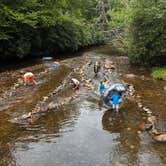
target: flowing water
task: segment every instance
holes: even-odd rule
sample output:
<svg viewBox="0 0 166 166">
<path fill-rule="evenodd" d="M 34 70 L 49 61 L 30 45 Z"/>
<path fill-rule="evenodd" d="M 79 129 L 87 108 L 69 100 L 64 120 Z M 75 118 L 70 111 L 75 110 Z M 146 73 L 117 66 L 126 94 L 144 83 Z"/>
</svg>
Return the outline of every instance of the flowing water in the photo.
<svg viewBox="0 0 166 166">
<path fill-rule="evenodd" d="M 119 114 L 113 112 L 100 103 L 100 98 L 98 94 L 98 87 L 99 79 L 94 77 L 93 68 L 94 61 L 98 60 L 102 62 L 106 61 L 112 61 L 117 68 L 111 75 L 112 80 L 120 82 L 123 80 L 133 84 L 136 90 L 143 100 L 143 104 L 150 108 L 157 118 L 159 130 L 164 131 L 166 127 L 166 92 L 162 89 L 166 84 L 164 81 L 156 81 L 151 78 L 148 71 L 135 69 L 129 66 L 127 58 L 115 56 L 111 56 L 111 48 L 108 46 L 101 46 L 103 47 L 94 48 L 79 54 L 79 56 L 69 57 L 60 61 L 61 66 L 54 69 L 49 68 L 50 63 L 44 63 L 39 61 L 35 64 L 20 67 L 13 70 L 4 71 L 0 73 L 1 78 L 0 87 L 1 85 L 0 95 L 1 99 L 0 106 L 0 165 L 35 166 L 107 166 L 135 165 L 146 166 L 166 165 L 166 144 L 156 143 L 146 131 L 140 132 L 140 125 L 145 121 L 146 117 L 139 109 L 134 101 L 127 100 L 121 109 Z M 45 112 L 40 113 L 37 117 L 32 120 L 15 122 L 14 119 L 32 111 L 38 103 L 42 102 L 44 96 L 48 96 L 52 92 L 58 88 L 57 93 L 53 94 L 49 100 L 55 103 L 61 103 L 60 106 Z M 39 83 L 37 86 L 32 86 L 28 87 L 22 86 L 13 90 L 13 94 L 9 95 L 12 86 L 21 76 L 19 71 L 30 71 L 34 72 Z M 74 92 L 68 84 L 71 77 L 75 77 L 85 83 L 87 78 L 94 87 L 87 87 L 82 84 L 80 90 Z M 128 79 L 123 76 L 128 73 L 134 73 L 136 77 L 133 79 Z M 74 100 L 70 101 L 68 99 L 73 96 L 75 96 Z M 46 74 L 39 74 L 46 70 Z"/>
</svg>

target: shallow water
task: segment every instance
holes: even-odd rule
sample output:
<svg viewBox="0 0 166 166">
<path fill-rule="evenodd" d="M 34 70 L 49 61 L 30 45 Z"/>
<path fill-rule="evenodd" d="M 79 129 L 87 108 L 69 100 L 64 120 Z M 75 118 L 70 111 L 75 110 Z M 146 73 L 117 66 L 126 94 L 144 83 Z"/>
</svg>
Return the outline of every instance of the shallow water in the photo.
<svg viewBox="0 0 166 166">
<path fill-rule="evenodd" d="M 93 62 L 97 59 L 101 61 L 107 59 L 113 61 L 117 69 L 112 75 L 112 79 L 117 81 L 122 79 L 134 84 L 137 92 L 143 99 L 145 105 L 149 107 L 157 116 L 159 130 L 164 131 L 166 126 L 165 105 L 166 95 L 162 89 L 166 82 L 157 81 L 153 80 L 146 71 L 143 72 L 136 69 L 131 69 L 126 58 L 120 57 L 112 57 L 109 55 L 110 47 L 104 46 L 83 52 L 79 57 L 71 57 L 67 59 L 61 60 L 61 67 L 51 71 L 47 76 L 42 77 L 38 77 L 39 85 L 35 87 L 22 88 L 15 96 L 2 102 L 0 116 L 0 165 L 35 166 L 78 166 L 91 166 L 130 165 L 153 166 L 166 164 L 166 145 L 157 143 L 153 141 L 151 136 L 146 132 L 139 133 L 140 125 L 145 121 L 145 117 L 137 107 L 134 101 L 126 101 L 118 115 L 100 104 L 100 99 L 97 93 L 97 85 L 100 81 L 93 75 Z M 67 82 L 61 90 L 51 98 L 51 101 L 60 102 L 65 98 L 77 94 L 76 100 L 70 103 L 67 103 L 58 108 L 40 114 L 39 117 L 31 122 L 24 124 L 11 123 L 12 119 L 30 111 L 46 96 L 66 81 Z M 79 69 L 83 68 L 89 79 L 91 79 L 96 91 L 90 90 L 82 86 L 79 91 L 73 92 L 68 84 L 69 79 L 72 76 L 81 79 L 83 75 L 74 71 L 77 67 Z M 8 90 L 15 80 L 15 77 L 8 77 L 7 80 L 2 78 L 6 73 L 0 73 L 3 84 L 3 89 Z M 39 72 L 44 71 L 47 65 L 43 64 L 29 66 L 25 69 L 32 71 L 37 75 Z M 122 78 L 125 73 L 135 73 L 138 77 L 131 79 Z M 17 73 L 20 69 L 10 71 L 9 76 Z M 88 67 L 83 65 L 92 62 Z M 11 82 L 10 85 L 6 83 L 4 82 Z M 120 72 L 123 75 L 120 77 Z M 142 75 L 146 78 L 143 79 Z"/>
</svg>

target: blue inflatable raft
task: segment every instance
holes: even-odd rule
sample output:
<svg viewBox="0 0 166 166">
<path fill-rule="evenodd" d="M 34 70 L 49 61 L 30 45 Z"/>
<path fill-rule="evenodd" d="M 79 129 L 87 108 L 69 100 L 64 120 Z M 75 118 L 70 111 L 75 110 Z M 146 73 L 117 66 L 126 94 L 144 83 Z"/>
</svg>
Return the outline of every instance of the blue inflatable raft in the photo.
<svg viewBox="0 0 166 166">
<path fill-rule="evenodd" d="M 115 91 L 119 92 L 121 96 L 120 101 L 121 104 L 123 101 L 124 94 L 126 91 L 126 89 L 124 85 L 119 83 L 114 83 L 116 84 L 113 84 L 109 86 L 108 87 L 105 91 L 104 94 L 103 100 L 104 104 L 106 104 L 108 106 L 112 106 L 111 96 L 114 91 Z"/>
</svg>

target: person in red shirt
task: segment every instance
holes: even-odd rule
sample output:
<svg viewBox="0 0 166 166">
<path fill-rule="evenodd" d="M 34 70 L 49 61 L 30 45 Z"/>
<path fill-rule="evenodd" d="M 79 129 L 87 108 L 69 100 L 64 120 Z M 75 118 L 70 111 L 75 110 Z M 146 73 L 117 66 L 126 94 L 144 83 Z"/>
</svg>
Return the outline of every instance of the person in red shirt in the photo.
<svg viewBox="0 0 166 166">
<path fill-rule="evenodd" d="M 28 73 L 25 73 L 23 77 L 24 79 L 24 84 L 26 85 L 35 84 L 36 86 L 37 82 L 35 80 L 34 74 L 30 72 L 26 72 Z"/>
</svg>

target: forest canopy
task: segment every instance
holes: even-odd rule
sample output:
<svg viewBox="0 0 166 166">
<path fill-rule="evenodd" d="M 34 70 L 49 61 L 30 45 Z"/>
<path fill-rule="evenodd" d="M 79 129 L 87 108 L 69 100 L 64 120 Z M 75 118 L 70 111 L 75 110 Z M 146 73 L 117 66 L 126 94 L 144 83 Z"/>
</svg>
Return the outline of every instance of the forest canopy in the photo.
<svg viewBox="0 0 166 166">
<path fill-rule="evenodd" d="M 166 1 L 164 0 L 122 0 L 114 1 L 114 7 L 109 13 L 112 19 L 109 23 L 110 29 L 114 30 L 115 34 L 114 43 L 115 47 L 119 47 L 124 53 L 128 55 L 131 63 L 140 64 L 145 66 L 164 65 L 166 64 L 166 6 Z"/>
<path fill-rule="evenodd" d="M 103 43 L 103 34 L 93 21 L 97 14 L 95 9 L 97 1 L 91 0 L 17 0 L 13 1 L 9 0 L 1 0 L 0 5 L 0 58 L 3 59 L 15 57 L 25 57 L 30 55 L 43 54 L 55 54 L 59 52 L 72 51 L 78 50 L 81 47 Z"/>
</svg>

